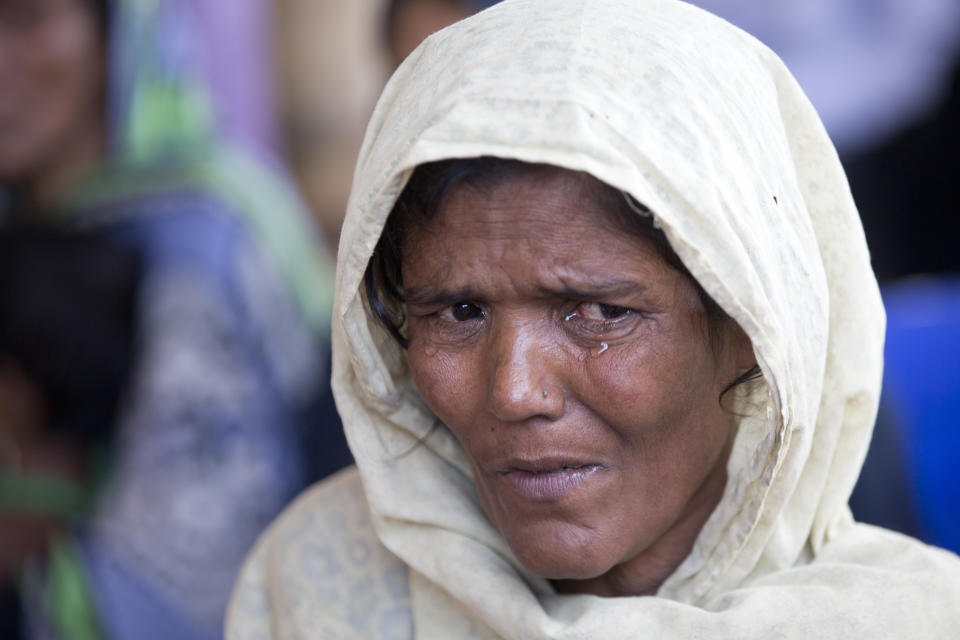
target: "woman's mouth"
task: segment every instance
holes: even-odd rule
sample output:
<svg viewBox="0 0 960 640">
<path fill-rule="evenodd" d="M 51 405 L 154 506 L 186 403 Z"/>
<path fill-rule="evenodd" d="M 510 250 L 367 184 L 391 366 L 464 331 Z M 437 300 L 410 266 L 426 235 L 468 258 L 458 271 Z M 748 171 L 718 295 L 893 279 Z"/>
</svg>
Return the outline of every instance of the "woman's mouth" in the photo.
<svg viewBox="0 0 960 640">
<path fill-rule="evenodd" d="M 526 464 L 512 466 L 498 474 L 509 487 L 522 498 L 534 501 L 552 501 L 562 498 L 576 489 L 589 480 L 594 474 L 605 469 L 601 464 L 590 464 L 573 465 L 561 464 L 556 465 Z"/>
</svg>

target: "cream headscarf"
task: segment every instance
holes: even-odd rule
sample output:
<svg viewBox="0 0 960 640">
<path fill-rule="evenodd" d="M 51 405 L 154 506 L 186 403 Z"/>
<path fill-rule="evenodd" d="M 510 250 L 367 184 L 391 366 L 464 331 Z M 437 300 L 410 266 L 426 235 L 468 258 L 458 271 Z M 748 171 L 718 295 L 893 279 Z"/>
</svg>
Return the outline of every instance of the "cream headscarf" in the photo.
<svg viewBox="0 0 960 640">
<path fill-rule="evenodd" d="M 408 566 L 414 623 L 417 638 L 854 637 L 944 637 L 960 628 L 960 565 L 955 558 L 896 535 L 853 523 L 846 504 L 865 454 L 875 416 L 881 376 L 884 315 L 858 217 L 837 155 L 813 109 L 781 61 L 755 39 L 701 10 L 675 0 L 511 0 L 431 36 L 397 71 L 379 101 L 362 148 L 340 246 L 335 322 L 334 390 L 380 542 Z M 414 167 L 427 161 L 483 155 L 501 156 L 585 171 L 645 203 L 692 274 L 749 336 L 764 377 L 747 418 L 740 420 L 724 494 L 688 556 L 653 597 L 617 598 L 557 595 L 547 582 L 524 571 L 480 508 L 463 450 L 425 406 L 407 372 L 404 353 L 370 316 L 361 293 L 363 273 L 392 206 Z"/>
</svg>

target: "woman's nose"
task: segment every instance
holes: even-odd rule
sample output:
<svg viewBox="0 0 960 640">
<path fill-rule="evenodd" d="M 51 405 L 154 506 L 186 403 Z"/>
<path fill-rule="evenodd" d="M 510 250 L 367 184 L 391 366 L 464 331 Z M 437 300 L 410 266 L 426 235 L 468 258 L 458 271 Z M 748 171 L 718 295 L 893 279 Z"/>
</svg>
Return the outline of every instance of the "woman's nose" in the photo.
<svg viewBox="0 0 960 640">
<path fill-rule="evenodd" d="M 542 417 L 553 420 L 562 417 L 564 409 L 564 390 L 556 369 L 562 365 L 550 335 L 544 335 L 536 326 L 514 325 L 505 324 L 496 331 L 488 356 L 491 360 L 488 385 L 488 408 L 498 418 L 507 422 L 515 422 L 537 417 Z"/>
</svg>

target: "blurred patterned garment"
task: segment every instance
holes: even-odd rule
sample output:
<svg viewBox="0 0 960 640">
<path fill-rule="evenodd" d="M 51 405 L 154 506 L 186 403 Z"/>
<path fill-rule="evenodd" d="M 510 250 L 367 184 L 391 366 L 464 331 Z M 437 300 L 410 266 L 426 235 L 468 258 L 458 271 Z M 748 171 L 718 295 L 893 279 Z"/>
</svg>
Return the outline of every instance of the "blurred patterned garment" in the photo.
<svg viewBox="0 0 960 640">
<path fill-rule="evenodd" d="M 266 523 L 314 476 L 316 463 L 304 453 L 311 435 L 307 430 L 327 386 L 329 297 L 332 290 L 332 265 L 300 199 L 271 153 L 273 137 L 264 33 L 267 5 L 259 0 L 224 3 L 199 0 L 116 0 L 108 4 L 107 93 L 109 124 L 107 160 L 61 198 L 51 224 L 66 229 L 97 230 L 140 255 L 144 265 L 137 306 L 138 350 L 118 423 L 110 479 L 87 522 L 77 523 L 63 556 L 65 571 L 47 571 L 51 563 L 28 565 L 24 581 L 24 624 L 29 638 L 218 638 L 231 585 L 247 550 Z M 18 212 L 9 210 L 1 222 L 18 225 Z"/>
</svg>

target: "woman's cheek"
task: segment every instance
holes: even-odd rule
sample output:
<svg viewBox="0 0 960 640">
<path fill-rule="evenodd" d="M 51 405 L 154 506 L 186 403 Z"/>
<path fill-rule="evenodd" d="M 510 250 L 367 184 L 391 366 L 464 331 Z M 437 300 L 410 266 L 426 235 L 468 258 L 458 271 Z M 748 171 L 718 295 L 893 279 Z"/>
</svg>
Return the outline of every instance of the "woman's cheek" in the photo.
<svg viewBox="0 0 960 640">
<path fill-rule="evenodd" d="M 450 427 L 458 423 L 458 411 L 467 405 L 467 393 L 471 387 L 465 380 L 469 365 L 464 362 L 462 356 L 439 350 L 429 344 L 425 345 L 411 342 L 408 358 L 411 369 L 411 374 L 421 396 L 433 412 Z"/>
<path fill-rule="evenodd" d="M 692 402 L 701 386 L 699 373 L 689 374 L 698 363 L 683 349 L 664 348 L 656 342 L 648 339 L 621 345 L 593 359 L 580 386 L 580 395 L 589 406 L 624 436 L 651 434 L 657 427 L 669 423 Z"/>
</svg>

